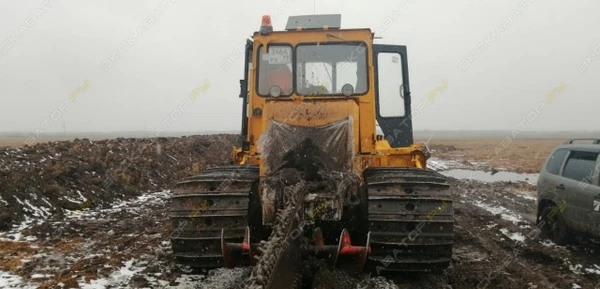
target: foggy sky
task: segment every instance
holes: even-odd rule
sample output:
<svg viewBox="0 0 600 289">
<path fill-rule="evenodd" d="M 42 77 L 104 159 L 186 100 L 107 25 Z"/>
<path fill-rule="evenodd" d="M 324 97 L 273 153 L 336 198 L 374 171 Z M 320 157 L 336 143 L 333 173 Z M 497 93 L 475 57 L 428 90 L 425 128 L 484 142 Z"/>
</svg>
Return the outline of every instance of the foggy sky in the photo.
<svg viewBox="0 0 600 289">
<path fill-rule="evenodd" d="M 63 122 L 68 132 L 81 131 L 169 130 L 176 131 L 239 130 L 241 117 L 241 101 L 239 97 L 239 79 L 243 77 L 243 58 L 239 52 L 246 38 L 259 28 L 262 14 L 272 14 L 274 30 L 284 29 L 288 15 L 313 14 L 313 1 L 294 0 L 231 1 L 154 0 L 102 1 L 49 0 L 45 1 L 0 1 L 0 131 L 63 131 Z M 600 119 L 600 33 L 599 2 L 594 0 L 563 1 L 555 0 L 507 0 L 499 1 L 469 0 L 325 1 L 316 1 L 316 14 L 342 14 L 342 27 L 370 27 L 383 38 L 376 43 L 407 45 L 415 129 L 450 130 L 570 130 L 593 129 Z M 195 91 L 196 101 L 190 102 L 190 94 Z M 436 95 L 435 87 L 443 87 Z"/>
</svg>

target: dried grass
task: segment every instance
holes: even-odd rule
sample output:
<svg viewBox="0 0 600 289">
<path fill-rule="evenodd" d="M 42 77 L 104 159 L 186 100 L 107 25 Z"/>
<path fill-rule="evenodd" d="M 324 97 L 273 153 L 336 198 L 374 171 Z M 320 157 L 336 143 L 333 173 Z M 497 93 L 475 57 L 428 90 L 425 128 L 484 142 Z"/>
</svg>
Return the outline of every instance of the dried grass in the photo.
<svg viewBox="0 0 600 289">
<path fill-rule="evenodd" d="M 435 157 L 446 160 L 463 160 L 481 162 L 487 162 L 491 167 L 498 168 L 505 168 L 506 170 L 521 173 L 538 173 L 543 163 L 551 151 L 558 145 L 564 142 L 566 139 L 559 138 L 549 139 L 536 139 L 532 138 L 526 139 L 479 138 L 471 138 L 469 139 L 449 139 L 431 140 L 429 144 L 430 148 L 437 151 L 434 155 Z"/>
</svg>

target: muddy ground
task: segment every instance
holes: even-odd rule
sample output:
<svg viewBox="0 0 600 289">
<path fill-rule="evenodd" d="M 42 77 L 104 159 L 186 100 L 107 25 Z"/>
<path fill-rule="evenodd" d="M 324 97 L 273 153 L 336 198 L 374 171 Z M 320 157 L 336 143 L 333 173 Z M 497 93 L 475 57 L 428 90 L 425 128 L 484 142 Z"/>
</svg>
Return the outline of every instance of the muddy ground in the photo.
<svg viewBox="0 0 600 289">
<path fill-rule="evenodd" d="M 175 265 L 170 255 L 169 224 L 167 214 L 168 182 L 166 177 L 163 185 L 143 189 L 142 193 L 126 196 L 81 210 L 63 210 L 59 213 L 33 223 L 33 214 L 29 223 L 19 223 L 0 235 L 0 288 L 238 288 L 250 272 L 250 268 L 220 269 L 205 273 L 188 271 Z M 530 186 L 517 183 L 485 183 L 472 180 L 452 180 L 454 196 L 456 243 L 451 267 L 442 274 L 408 274 L 401 276 L 388 276 L 387 280 L 395 283 L 398 288 L 594 288 L 600 284 L 600 244 L 595 240 L 581 239 L 573 245 L 561 247 L 535 237 L 535 193 Z M 222 138 L 198 137 L 200 143 L 209 143 L 206 147 L 216 148 L 220 155 L 207 153 L 213 160 L 210 165 L 229 162 L 232 139 L 228 144 Z M 169 175 L 177 175 L 195 163 L 191 160 L 178 171 L 173 170 Z"/>
<path fill-rule="evenodd" d="M 71 142 L 65 141 L 39 143 L 33 146 L 0 148 L 0 230 L 4 230 L 15 224 L 23 221 L 44 218 L 69 211 L 107 206 L 116 201 L 130 198 L 169 187 L 175 180 L 200 171 L 210 166 L 225 163 L 231 160 L 232 145 L 238 140 L 236 135 L 210 135 L 178 138 L 155 138 L 151 139 L 133 138 L 120 138 L 112 140 L 91 141 L 87 139 L 77 139 Z"/>
</svg>

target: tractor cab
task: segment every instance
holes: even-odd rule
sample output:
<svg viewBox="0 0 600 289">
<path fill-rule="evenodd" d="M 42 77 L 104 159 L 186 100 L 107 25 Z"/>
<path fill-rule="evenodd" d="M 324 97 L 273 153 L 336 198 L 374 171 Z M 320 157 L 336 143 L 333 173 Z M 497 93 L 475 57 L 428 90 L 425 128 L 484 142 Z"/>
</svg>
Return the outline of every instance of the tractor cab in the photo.
<svg viewBox="0 0 600 289">
<path fill-rule="evenodd" d="M 261 43 L 255 56 L 248 53 L 249 74 L 256 77 L 254 83 L 248 83 L 248 75 L 242 82 L 242 97 L 248 93 L 247 89 L 255 85 L 257 95 L 263 97 L 326 96 L 343 96 L 347 97 L 365 95 L 368 91 L 368 64 L 367 47 L 371 34 L 366 30 L 349 36 L 354 39 L 346 39 L 336 36 L 336 31 L 340 31 L 340 15 L 326 15 L 294 16 L 290 17 L 285 31 L 273 31 L 271 24 L 271 18 L 267 15 L 263 19 L 260 31 L 256 33 L 254 41 Z M 316 36 L 320 34 L 322 39 L 311 39 L 311 35 Z M 253 45 L 252 41 L 248 41 L 248 46 Z"/>
<path fill-rule="evenodd" d="M 410 87 L 408 81 L 408 66 L 405 46 L 373 44 L 374 34 L 369 28 L 341 29 L 341 14 L 290 16 L 284 30 L 274 30 L 270 15 L 263 16 L 260 27 L 247 42 L 245 53 L 245 76 L 240 82 L 240 96 L 243 100 L 242 130 L 243 142 L 241 147 L 234 150 L 235 163 L 260 164 L 259 138 L 264 135 L 270 123 L 283 123 L 295 127 L 314 127 L 326 125 L 345 119 L 351 119 L 354 144 L 353 153 L 370 155 L 382 150 L 398 148 L 408 148 L 413 145 L 412 124 L 410 117 Z M 403 152 L 397 155 L 407 155 Z"/>
<path fill-rule="evenodd" d="M 258 85 L 259 95 L 269 97 L 294 96 L 358 96 L 367 94 L 367 44 L 362 41 L 355 41 L 340 39 L 327 31 L 340 30 L 338 19 L 340 15 L 317 15 L 315 16 L 296 16 L 289 19 L 286 31 L 308 31 L 312 34 L 321 33 L 330 39 L 324 42 L 317 42 L 309 41 L 293 47 L 281 44 L 275 44 L 269 47 L 263 46 L 258 54 Z M 261 28 L 261 35 L 270 35 L 272 31 L 269 16 L 264 16 Z M 272 80 L 278 78 L 282 80 L 273 84 Z"/>
</svg>

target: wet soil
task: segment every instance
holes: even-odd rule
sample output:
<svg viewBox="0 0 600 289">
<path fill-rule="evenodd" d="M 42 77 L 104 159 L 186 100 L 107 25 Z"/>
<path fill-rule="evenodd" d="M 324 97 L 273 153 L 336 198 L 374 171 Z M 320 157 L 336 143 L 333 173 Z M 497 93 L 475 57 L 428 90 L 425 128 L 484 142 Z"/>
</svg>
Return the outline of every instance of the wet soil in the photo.
<svg viewBox="0 0 600 289">
<path fill-rule="evenodd" d="M 170 256 L 169 227 L 166 204 L 167 193 L 158 193 L 146 200 L 105 211 L 91 210 L 67 219 L 59 219 L 34 228 L 23 234 L 38 238 L 28 242 L 0 242 L 0 270 L 9 271 L 45 288 L 58 288 L 61 283 L 75 288 L 97 279 L 132 288 L 150 287 L 155 288 L 238 288 L 248 276 L 249 269 L 239 268 L 235 270 L 220 269 L 205 276 L 198 273 L 190 273 L 184 268 L 178 268 Z M 562 248 L 540 239 L 535 239 L 535 225 L 524 216 L 531 215 L 534 209 L 533 201 L 518 196 L 518 188 L 513 188 L 509 185 L 495 185 L 476 183 L 465 184 L 457 181 L 455 198 L 456 234 L 453 262 L 448 270 L 441 274 L 406 274 L 402 276 L 387 276 L 385 283 L 394 282 L 396 287 L 387 288 L 576 288 L 573 284 L 586 288 L 594 288 L 600 281 L 600 245 L 592 242 L 577 243 Z M 359 287 L 360 280 L 345 279 L 341 280 L 336 282 L 352 284 L 353 288 L 386 288 L 375 284 L 378 279 L 372 279 L 370 287 Z M 114 272 L 119 272 L 128 267 L 131 275 L 122 274 L 120 279 Z M 51 232 L 63 227 L 61 236 L 53 237 Z M 37 275 L 49 276 L 38 279 L 32 279 Z M 325 278 L 333 276 L 324 271 Z M 499 210 L 500 206 L 508 210 Z"/>
<path fill-rule="evenodd" d="M 57 213 L 26 229 L 0 236 L 0 285 L 10 275 L 21 280 L 11 288 L 95 288 L 158 288 L 241 288 L 250 274 L 251 268 L 219 269 L 206 273 L 192 272 L 177 266 L 170 254 L 168 207 L 169 192 L 165 191 L 177 177 L 194 171 L 195 162 L 205 166 L 228 163 L 234 136 L 203 136 L 184 139 L 163 140 L 162 153 L 176 157 L 180 163 L 161 156 L 143 157 L 135 161 L 137 170 L 154 170 L 143 174 L 154 174 L 157 186 L 141 186 L 142 190 L 134 192 L 137 182 L 127 186 L 115 196 L 98 197 L 105 203 L 78 210 L 63 210 L 56 199 Z M 429 274 L 407 274 L 383 278 L 372 276 L 366 282 L 364 276 L 349 276 L 336 272 L 319 271 L 318 278 L 331 278 L 337 284 L 353 288 L 573 288 L 600 288 L 600 242 L 587 238 L 579 238 L 569 246 L 557 246 L 539 237 L 535 224 L 535 193 L 530 186 L 512 182 L 492 183 L 452 179 L 455 215 L 455 244 L 451 267 L 443 273 Z M 11 206 L 3 207 L 3 211 L 22 212 L 22 216 L 29 216 L 24 199 L 36 200 L 29 194 L 20 191 L 34 191 L 49 183 L 55 183 L 67 188 L 85 188 L 81 191 L 85 197 L 86 188 L 98 188 L 84 169 L 76 169 L 79 175 L 62 174 L 56 179 L 28 176 L 33 171 L 44 175 L 49 168 L 41 160 L 25 168 L 15 164 L 19 152 L 12 148 L 8 152 L 14 156 L 0 155 L 1 167 L 13 168 L 16 175 L 9 178 L 30 180 L 25 184 L 20 185 L 0 175 L 2 189 L 17 194 L 25 205 L 21 205 L 2 190 L 0 195 Z M 56 164 L 78 163 L 94 156 L 75 152 L 54 156 Z M 72 142 L 93 150 L 97 146 L 104 147 L 110 144 L 127 147 L 129 152 L 137 147 L 122 139 L 89 145 L 87 141 Z M 104 171 L 113 171 L 118 161 L 104 162 Z M 56 152 L 62 149 L 49 146 L 35 149 L 41 151 Z M 61 143 L 56 145 L 70 151 L 72 144 Z M 30 162 L 39 156 L 30 152 L 26 156 Z M 177 145 L 178 141 L 186 144 L 185 150 Z M 10 215 L 12 220 L 23 218 Z M 141 144 L 141 140 L 129 140 Z"/>
</svg>

